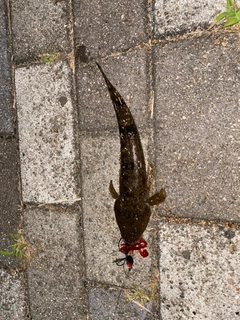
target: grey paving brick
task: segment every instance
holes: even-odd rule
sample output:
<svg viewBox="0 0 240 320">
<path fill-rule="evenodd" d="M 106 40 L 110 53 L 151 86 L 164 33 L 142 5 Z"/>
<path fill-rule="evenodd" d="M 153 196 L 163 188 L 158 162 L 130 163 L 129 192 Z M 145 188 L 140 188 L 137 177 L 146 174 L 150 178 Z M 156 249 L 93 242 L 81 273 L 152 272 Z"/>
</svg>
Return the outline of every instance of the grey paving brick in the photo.
<svg viewBox="0 0 240 320">
<path fill-rule="evenodd" d="M 141 305 L 141 303 L 130 301 L 126 301 L 126 296 L 122 290 L 111 289 L 99 288 L 94 288 L 89 291 L 89 296 L 90 316 L 91 320 L 96 320 L 100 319 L 102 320 L 113 319 L 117 320 L 126 319 L 147 320 L 153 320 L 157 318 L 154 315 L 151 310 L 151 302 L 146 303 L 145 305 Z"/>
<path fill-rule="evenodd" d="M 35 209 L 29 210 L 24 213 L 24 230 L 27 240 L 31 246 L 32 250 L 37 250 L 32 255 L 27 271 L 28 277 L 29 294 L 31 315 L 33 319 L 39 320 L 50 319 L 56 320 L 71 319 L 85 319 L 85 312 L 87 311 L 86 300 L 82 279 L 83 279 L 83 263 L 82 240 L 80 236 L 79 225 L 79 216 L 80 208 L 68 209 L 61 207 L 54 207 L 45 211 L 42 209 Z"/>
<path fill-rule="evenodd" d="M 118 90 L 131 110 L 138 125 L 138 129 L 146 128 L 146 123 L 150 116 L 149 103 L 149 95 L 147 87 L 148 81 L 148 75 L 147 54 L 146 50 L 139 50 L 128 54 L 109 58 L 103 63 L 99 62 L 111 82 Z M 82 131 L 89 131 L 118 130 L 116 118 L 111 100 L 104 80 L 99 70 L 95 64 L 84 67 L 77 68 L 77 80 L 78 86 L 77 90 L 78 94 L 80 122 L 80 127 Z"/>
<path fill-rule="evenodd" d="M 108 189 L 111 178 L 117 191 L 118 190 L 119 168 L 119 138 L 117 133 L 116 138 L 109 135 L 102 136 L 98 135 L 85 136 L 81 138 L 82 183 L 83 206 L 84 222 L 84 239 L 86 259 L 86 274 L 88 279 L 113 284 L 120 285 L 124 284 L 124 286 L 145 285 L 150 281 L 150 271 L 152 255 L 151 248 L 152 238 L 149 231 L 144 232 L 144 237 L 148 241 L 149 247 L 149 257 L 144 259 L 137 253 L 134 257 L 134 267 L 131 273 L 135 275 L 129 280 L 122 267 L 118 267 L 112 262 L 116 259 L 124 256 L 118 250 L 118 243 L 120 238 L 120 234 L 115 219 L 113 207 L 114 201 L 111 196 Z M 142 138 L 145 146 L 146 146 L 147 139 Z"/>
<path fill-rule="evenodd" d="M 189 39 L 170 43 L 163 47 L 157 45 L 154 51 L 156 131 L 156 153 L 157 179 L 167 187 L 167 203 L 170 210 L 178 216 L 189 216 L 211 219 L 223 219 L 240 221 L 239 202 L 240 179 L 239 172 L 239 148 L 240 126 L 239 101 L 240 97 L 239 84 L 239 38 L 237 34 L 221 34 Z"/>
<path fill-rule="evenodd" d="M 50 53 L 54 51 L 67 52 L 71 52 L 70 32 L 71 26 L 69 18 L 70 18 L 69 3 L 68 1 L 62 1 L 55 3 L 55 1 L 49 0 L 38 1 L 12 0 L 11 5 L 12 34 L 13 38 L 13 55 L 15 63 L 21 63 L 31 59 L 36 59 L 39 54 L 46 53 Z"/>
<path fill-rule="evenodd" d="M 154 15 L 154 29 L 153 27 L 155 37 L 164 36 L 171 34 L 180 33 L 178 32 L 184 33 L 195 30 L 197 28 L 202 27 L 206 27 L 212 23 L 215 19 L 218 14 L 224 11 L 226 2 L 219 0 L 210 2 L 206 0 L 187 1 L 183 0 L 178 1 L 174 0 L 169 0 L 165 1 L 159 0 L 154 1 L 153 17 Z"/>
<path fill-rule="evenodd" d="M 12 95 L 11 90 L 12 92 L 12 87 L 11 83 L 12 81 L 10 55 L 9 49 L 8 28 L 8 15 L 6 6 L 4 0 L 0 0 L 0 134 L 4 133 L 6 134 L 13 133 L 14 128 L 13 128 Z"/>
<path fill-rule="evenodd" d="M 91 6 L 88 1 L 85 0 L 80 2 L 78 1 L 73 2 L 74 25 L 75 33 L 75 37 L 77 49 L 77 57 L 81 62 L 85 63 L 100 56 L 104 56 L 113 52 L 126 50 L 143 42 L 146 42 L 148 38 L 146 30 L 147 30 L 148 15 L 147 8 L 147 1 L 142 0 L 140 1 L 136 0 L 130 1 L 126 0 L 120 1 L 114 1 L 108 0 L 100 3 L 98 0 L 91 1 Z"/>
<path fill-rule="evenodd" d="M 10 273 L 4 269 L 0 269 L 0 316 L 1 320 L 10 320 L 8 319 L 15 320 L 24 319 L 26 312 L 25 295 L 22 278 L 22 274 L 16 273 Z"/>
<path fill-rule="evenodd" d="M 160 271 L 161 275 L 160 280 L 161 312 L 163 320 L 168 319 L 174 320 L 181 319 L 213 319 L 211 320 L 239 319 L 240 309 L 240 295 L 239 291 L 240 275 L 239 265 L 240 251 L 240 234 L 238 229 L 230 228 L 215 224 L 214 226 L 181 224 L 174 222 L 168 223 L 161 221 L 159 225 L 160 229 L 160 240 L 159 244 L 160 250 Z"/>
<path fill-rule="evenodd" d="M 17 233 L 21 221 L 20 214 L 19 188 L 18 169 L 17 144 L 16 140 L 12 139 L 0 139 L 0 209 L 0 250 L 9 251 L 9 247 L 12 243 L 8 233 Z M 7 257 L 3 255 L 0 255 L 0 264 L 6 266 L 12 266 L 10 267 L 18 266 L 18 260 Z"/>
<path fill-rule="evenodd" d="M 50 202 L 57 201 L 61 202 L 75 199 L 78 197 L 77 192 L 77 185 L 75 173 L 76 163 L 73 128 L 74 124 L 74 114 L 71 95 L 72 93 L 72 77 L 70 68 L 66 62 L 59 62 L 55 64 L 45 65 L 37 65 L 25 68 L 16 68 L 15 75 L 19 132 L 19 140 L 21 164 L 22 194 L 23 193 L 23 202 Z"/>
</svg>

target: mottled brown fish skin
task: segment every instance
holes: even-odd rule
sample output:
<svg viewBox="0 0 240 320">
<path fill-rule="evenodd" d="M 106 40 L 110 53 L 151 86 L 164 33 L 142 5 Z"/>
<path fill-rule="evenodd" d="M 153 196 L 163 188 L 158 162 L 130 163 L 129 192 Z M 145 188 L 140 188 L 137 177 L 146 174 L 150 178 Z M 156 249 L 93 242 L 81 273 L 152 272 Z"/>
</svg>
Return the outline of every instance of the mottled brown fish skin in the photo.
<svg viewBox="0 0 240 320">
<path fill-rule="evenodd" d="M 125 242 L 129 244 L 134 244 L 139 241 L 148 224 L 151 214 L 150 205 L 157 204 L 165 200 L 166 194 L 164 189 L 161 189 L 160 193 L 156 194 L 158 198 L 157 202 L 155 201 L 157 197 L 153 196 L 150 201 L 148 201 L 149 191 L 144 155 L 138 130 L 129 108 L 119 93 L 107 78 L 99 64 L 97 64 L 105 80 L 116 114 L 119 128 L 120 140 L 120 162 L 119 195 L 115 190 L 111 181 L 109 189 L 112 195 L 116 200 L 115 203 L 114 208 L 116 220 L 122 237 Z"/>
</svg>

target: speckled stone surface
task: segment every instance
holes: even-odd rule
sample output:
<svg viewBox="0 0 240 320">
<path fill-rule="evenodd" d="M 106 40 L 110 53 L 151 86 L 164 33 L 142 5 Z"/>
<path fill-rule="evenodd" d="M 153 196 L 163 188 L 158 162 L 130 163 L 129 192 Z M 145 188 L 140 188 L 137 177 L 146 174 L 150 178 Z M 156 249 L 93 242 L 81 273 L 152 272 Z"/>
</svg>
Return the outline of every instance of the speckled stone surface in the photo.
<svg viewBox="0 0 240 320">
<path fill-rule="evenodd" d="M 74 1 L 53 0 L 33 1 L 15 0 L 0 2 L 6 5 L 0 13 L 0 40 L 5 56 L 7 47 L 15 78 L 13 82 L 9 73 L 2 84 L 13 83 L 13 107 L 17 108 L 16 128 L 10 132 L 0 131 L 0 139 L 10 145 L 1 144 L 0 159 L 0 193 L 6 200 L 0 215 L 1 230 L 5 241 L 7 232 L 22 226 L 31 258 L 24 276 L 24 288 L 19 283 L 19 266 L 0 260 L 0 265 L 9 276 L 3 275 L 0 280 L 8 278 L 14 280 L 1 288 L 0 303 L 6 319 L 63 320 L 79 319 L 110 320 L 115 319 L 160 320 L 226 320 L 239 319 L 239 228 L 232 221 L 239 221 L 239 78 L 239 30 L 219 27 L 207 30 L 217 14 L 224 9 L 224 2 L 190 1 L 109 1 Z M 119 139 L 117 122 L 105 83 L 94 61 L 100 62 L 104 71 L 130 107 L 140 133 L 147 162 L 149 158 L 155 167 L 156 188 L 165 187 L 167 194 L 166 202 L 153 209 L 151 220 L 143 236 L 148 242 L 149 256 L 145 259 L 135 252 L 132 271 L 112 263 L 116 258 L 124 258 L 118 247 L 120 236 L 113 209 L 114 202 L 109 193 L 108 186 L 111 179 L 118 191 L 119 167 Z M 55 62 L 44 64 L 39 55 L 45 53 L 52 54 L 56 49 Z M 17 170 L 18 137 L 21 169 Z M 17 223 L 21 212 L 23 225 Z M 127 301 L 129 292 L 136 294 Z M 17 282 L 16 292 L 10 290 Z M 4 126 L 9 125 L 4 117 Z"/>
<path fill-rule="evenodd" d="M 28 282 L 30 305 L 32 318 L 37 320 L 48 319 L 85 319 L 85 315 L 87 310 L 85 292 L 83 284 L 83 250 L 81 234 L 79 228 L 79 221 L 80 207 L 73 208 L 56 207 L 46 209 L 41 208 L 29 210 L 24 213 L 24 231 L 27 236 L 28 245 L 31 255 L 31 260 L 28 266 Z"/>
<path fill-rule="evenodd" d="M 109 55 L 114 52 L 121 52 L 147 41 L 148 39 L 148 23 L 149 19 L 148 15 L 147 2 L 143 0 L 134 0 L 130 1 L 126 0 L 118 1 L 105 0 L 104 2 L 100 2 L 97 0 L 92 0 L 90 6 L 88 1 L 85 0 L 80 2 L 75 0 L 73 3 L 74 27 L 77 52 L 77 59 L 83 63 L 87 63 L 97 57 Z"/>
<path fill-rule="evenodd" d="M 57 201 L 62 202 L 72 200 L 78 198 L 75 174 L 76 163 L 75 159 L 74 138 L 73 128 L 74 122 L 74 114 L 71 93 L 72 88 L 71 79 L 71 71 L 67 62 L 57 62 L 56 64 L 42 65 L 37 65 L 26 68 L 16 68 L 15 75 L 19 132 L 19 140 L 21 164 L 22 192 L 24 202 L 35 202 L 45 203 Z"/>
<path fill-rule="evenodd" d="M 139 130 L 146 129 L 146 124 L 150 117 L 149 96 L 149 91 L 148 86 L 149 82 L 148 71 L 148 61 L 147 51 L 145 50 L 135 51 L 126 55 L 110 57 L 103 62 L 99 62 L 110 81 L 117 89 L 131 110 L 138 125 Z M 77 90 L 79 105 L 79 117 L 80 129 L 83 131 L 117 131 L 118 129 L 116 117 L 106 84 L 96 64 L 94 63 L 87 66 L 81 64 L 77 64 Z"/>
<path fill-rule="evenodd" d="M 17 233 L 20 227 L 21 220 L 20 203 L 19 199 L 20 195 L 19 188 L 19 183 L 18 168 L 19 162 L 17 148 L 18 148 L 16 139 L 14 138 L 5 139 L 5 137 L 0 137 L 0 250 L 11 251 L 10 247 L 13 243 L 12 239 L 9 235 L 9 233 Z M 18 259 L 14 259 L 8 256 L 0 255 L 0 267 L 19 267 L 19 263 Z"/>
<path fill-rule="evenodd" d="M 208 26 L 215 18 L 218 14 L 224 11 L 225 7 L 224 2 L 217 0 L 213 2 L 210 2 L 206 0 L 187 1 L 183 0 L 178 1 L 172 0 L 168 0 L 164 1 L 160 0 L 156 0 L 154 3 L 154 8 L 153 12 L 154 20 L 154 36 L 156 37 L 170 35 L 178 33 L 182 33 L 192 31 L 198 28 Z"/>
<path fill-rule="evenodd" d="M 8 23 L 7 8 L 4 0 L 0 0 L 0 134 L 12 134 L 14 130 L 13 119 L 14 114 L 13 111 L 12 86 L 12 79 L 10 48 L 10 42 L 8 36 L 9 36 Z"/>
<path fill-rule="evenodd" d="M 69 20 L 70 18 L 70 9 L 68 1 L 58 1 L 47 0 L 39 1 L 11 0 L 11 16 L 13 45 L 13 57 L 15 63 L 22 63 L 28 60 L 37 58 L 39 54 L 47 53 L 51 53 L 55 50 L 58 52 L 67 52 L 71 51 L 71 41 L 70 37 L 71 25 Z"/>
<path fill-rule="evenodd" d="M 204 320 L 202 319 L 222 320 L 227 319 L 238 320 L 240 313 L 240 269 L 239 265 L 240 253 L 240 234 L 238 229 L 230 228 L 220 224 L 212 226 L 192 224 L 166 223 L 166 221 L 161 221 L 159 234 L 160 240 L 159 246 L 160 250 L 160 276 L 161 313 L 163 319 L 193 319 Z"/>
<path fill-rule="evenodd" d="M 1 320 L 10 320 L 8 319 L 15 320 L 24 319 L 26 312 L 25 294 L 24 290 L 23 281 L 23 274 L 19 273 L 11 273 L 4 269 L 0 269 L 0 314 Z"/>
<path fill-rule="evenodd" d="M 92 320 L 105 319 L 113 319 L 120 320 L 125 319 L 148 320 L 155 320 L 157 316 L 152 313 L 151 308 L 151 302 L 148 302 L 144 305 L 142 305 L 133 301 L 127 301 L 127 294 L 122 290 L 111 289 L 101 288 L 91 288 L 88 293 L 90 304 L 90 316 Z"/>
<path fill-rule="evenodd" d="M 240 203 L 239 192 L 240 188 L 239 155 L 239 142 L 240 122 L 239 109 L 240 95 L 239 84 L 240 80 L 238 59 L 240 42 L 237 34 L 212 35 L 168 43 L 164 46 L 159 45 L 154 48 L 155 100 L 155 113 L 156 133 L 155 140 L 157 179 L 163 180 L 159 182 L 166 186 L 168 196 L 166 202 L 170 210 L 176 215 L 209 219 L 224 219 L 230 221 L 240 221 Z"/>
</svg>

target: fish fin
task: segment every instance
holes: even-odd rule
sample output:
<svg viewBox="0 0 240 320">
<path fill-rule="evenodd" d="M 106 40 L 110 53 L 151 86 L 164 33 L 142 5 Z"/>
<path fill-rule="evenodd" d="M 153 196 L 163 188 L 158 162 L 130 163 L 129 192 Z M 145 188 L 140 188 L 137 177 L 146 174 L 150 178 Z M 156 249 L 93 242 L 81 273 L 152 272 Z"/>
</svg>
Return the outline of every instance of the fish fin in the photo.
<svg viewBox="0 0 240 320">
<path fill-rule="evenodd" d="M 113 185 L 112 180 L 111 180 L 109 185 L 109 189 L 110 193 L 114 199 L 117 199 L 119 196 L 115 189 Z"/>
<path fill-rule="evenodd" d="M 146 201 L 149 205 L 154 206 L 152 205 L 157 205 L 164 201 L 166 197 L 166 192 L 164 188 L 161 188 L 161 190 L 152 196 Z"/>
</svg>

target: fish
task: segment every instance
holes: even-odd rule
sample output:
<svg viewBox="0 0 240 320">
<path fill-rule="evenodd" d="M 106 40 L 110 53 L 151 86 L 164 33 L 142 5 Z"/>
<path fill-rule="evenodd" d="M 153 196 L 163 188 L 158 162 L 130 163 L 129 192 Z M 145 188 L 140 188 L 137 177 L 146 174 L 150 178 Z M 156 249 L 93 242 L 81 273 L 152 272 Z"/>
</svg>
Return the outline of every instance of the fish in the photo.
<svg viewBox="0 0 240 320">
<path fill-rule="evenodd" d="M 111 179 L 109 187 L 110 193 L 115 200 L 114 207 L 115 217 L 123 242 L 119 250 L 126 255 L 126 261 L 132 261 L 129 265 L 130 269 L 133 262 L 129 256 L 137 249 L 143 257 L 149 255 L 146 251 L 147 242 L 142 237 L 145 230 L 149 222 L 151 214 L 151 206 L 159 204 L 165 200 L 166 196 L 166 192 L 164 188 L 149 198 L 150 187 L 145 162 L 144 154 L 140 137 L 136 124 L 128 106 L 118 91 L 109 80 L 98 63 L 96 63 L 106 83 L 114 108 L 119 128 L 120 144 L 120 162 L 119 185 L 119 194 L 115 189 Z M 124 259 L 118 259 L 114 262 L 118 263 Z"/>
</svg>

